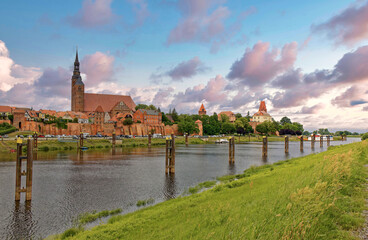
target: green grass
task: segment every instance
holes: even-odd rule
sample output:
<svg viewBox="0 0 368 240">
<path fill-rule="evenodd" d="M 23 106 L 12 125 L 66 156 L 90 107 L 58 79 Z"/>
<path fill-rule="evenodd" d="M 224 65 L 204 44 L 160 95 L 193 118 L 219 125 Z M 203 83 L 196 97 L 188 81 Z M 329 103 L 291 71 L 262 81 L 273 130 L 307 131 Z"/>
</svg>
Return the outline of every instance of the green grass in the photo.
<svg viewBox="0 0 368 240">
<path fill-rule="evenodd" d="M 109 211 L 110 210 L 106 210 L 99 212 L 94 211 L 90 213 L 85 213 L 79 216 L 78 219 L 78 223 L 82 225 L 96 221 L 98 219 L 112 215 L 114 215 L 118 214 L 122 212 L 122 209 L 120 208 Z"/>
<path fill-rule="evenodd" d="M 150 199 L 142 200 L 138 200 L 136 204 L 137 207 L 140 207 L 152 204 L 154 203 L 154 199 L 152 198 L 148 198 Z"/>
<path fill-rule="evenodd" d="M 357 239 L 353 232 L 364 224 L 362 212 L 365 208 L 367 171 L 364 166 L 367 162 L 368 150 L 368 141 L 345 145 L 337 146 L 325 152 L 285 161 L 276 164 L 250 168 L 242 174 L 218 178 L 222 181 L 211 189 L 201 193 L 170 200 L 132 213 L 111 218 L 107 224 L 99 225 L 89 230 L 78 232 L 69 239 Z"/>
</svg>

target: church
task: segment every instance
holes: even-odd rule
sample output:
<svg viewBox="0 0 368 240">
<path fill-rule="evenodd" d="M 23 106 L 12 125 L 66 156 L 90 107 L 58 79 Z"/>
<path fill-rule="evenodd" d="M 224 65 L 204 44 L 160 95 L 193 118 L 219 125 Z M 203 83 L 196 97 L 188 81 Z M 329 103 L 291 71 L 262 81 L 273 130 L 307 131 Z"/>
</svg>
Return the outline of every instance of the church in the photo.
<svg viewBox="0 0 368 240">
<path fill-rule="evenodd" d="M 94 119 L 94 123 L 101 124 L 108 121 L 113 117 L 119 114 L 128 117 L 132 118 L 135 111 L 135 104 L 133 100 L 130 96 L 120 95 L 101 94 L 89 93 L 85 93 L 85 87 L 80 74 L 80 65 L 78 57 L 78 52 L 77 50 L 74 64 L 74 68 L 73 75 L 71 81 L 71 111 L 76 112 L 82 112 L 88 115 L 90 119 Z"/>
</svg>

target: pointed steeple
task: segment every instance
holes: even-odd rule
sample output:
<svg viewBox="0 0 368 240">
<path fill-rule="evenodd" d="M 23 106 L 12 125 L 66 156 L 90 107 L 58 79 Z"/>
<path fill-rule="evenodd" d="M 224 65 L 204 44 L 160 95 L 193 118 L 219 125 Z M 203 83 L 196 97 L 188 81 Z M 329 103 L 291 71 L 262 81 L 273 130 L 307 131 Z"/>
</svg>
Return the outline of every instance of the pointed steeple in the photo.
<svg viewBox="0 0 368 240">
<path fill-rule="evenodd" d="M 78 57 L 78 47 L 77 47 L 75 60 L 74 65 L 74 72 L 78 72 L 79 74 L 79 65 L 80 65 Z"/>
<path fill-rule="evenodd" d="M 199 115 L 206 115 L 206 111 L 204 107 L 203 102 L 198 112 Z"/>
<path fill-rule="evenodd" d="M 267 113 L 267 109 L 266 106 L 265 101 L 261 101 L 259 109 L 259 112 L 263 111 Z"/>
<path fill-rule="evenodd" d="M 75 62 L 78 62 L 79 64 L 78 55 L 78 46 L 76 49 L 76 55 Z"/>
</svg>

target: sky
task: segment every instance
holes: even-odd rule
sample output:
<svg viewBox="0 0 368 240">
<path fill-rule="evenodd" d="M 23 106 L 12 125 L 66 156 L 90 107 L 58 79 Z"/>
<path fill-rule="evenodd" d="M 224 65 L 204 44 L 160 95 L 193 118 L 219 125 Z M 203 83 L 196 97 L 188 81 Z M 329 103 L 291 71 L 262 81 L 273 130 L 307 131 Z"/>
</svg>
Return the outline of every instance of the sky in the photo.
<svg viewBox="0 0 368 240">
<path fill-rule="evenodd" d="M 77 47 L 86 92 L 130 95 L 136 103 L 153 104 L 166 112 L 174 108 L 180 113 L 196 113 L 203 102 L 208 114 L 230 111 L 246 115 L 249 110 L 251 115 L 257 111 L 261 100 L 265 100 L 269 113 L 278 121 L 284 116 L 303 124 L 305 129 L 328 128 L 333 131 L 344 129 L 361 132 L 368 132 L 368 1 L 358 0 L 291 1 L 242 0 L 82 0 L 48 1 L 44 0 L 22 1 L 2 0 L 0 11 L 0 105 L 6 105 L 39 109 L 70 110 L 70 88 L 73 64 Z"/>
</svg>

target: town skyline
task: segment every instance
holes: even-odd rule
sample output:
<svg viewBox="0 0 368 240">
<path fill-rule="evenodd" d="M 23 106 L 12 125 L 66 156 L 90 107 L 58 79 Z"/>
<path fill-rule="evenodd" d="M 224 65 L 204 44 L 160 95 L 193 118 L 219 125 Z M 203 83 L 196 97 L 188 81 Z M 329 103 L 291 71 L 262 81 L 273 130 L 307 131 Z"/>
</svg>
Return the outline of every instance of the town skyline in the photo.
<svg viewBox="0 0 368 240">
<path fill-rule="evenodd" d="M 353 1 L 336 3 L 328 0 L 322 4 L 316 1 L 294 5 L 289 0 L 282 4 L 233 1 L 164 1 L 155 4 L 142 0 L 131 0 L 120 2 L 110 0 L 82 1 L 40 7 L 41 1 L 26 3 L 19 10 L 14 2 L 4 1 L 6 7 L 0 10 L 0 32 L 4 33 L 0 39 L 0 105 L 31 107 L 35 109 L 70 110 L 70 82 L 75 51 L 78 44 L 82 77 L 86 81 L 86 93 L 122 94 L 131 96 L 136 103 L 153 104 L 166 112 L 173 107 L 180 113 L 196 113 L 203 102 L 209 114 L 228 110 L 245 115 L 249 111 L 251 115 L 257 111 L 260 101 L 265 100 L 273 117 L 278 121 L 285 115 L 302 124 L 308 129 L 328 128 L 332 131 L 345 129 L 361 132 L 367 131 L 365 124 L 368 114 L 368 70 L 365 66 L 368 59 L 367 1 Z M 302 15 L 303 11 L 311 10 L 316 6 L 320 7 L 315 12 Z M 22 15 L 22 20 L 15 21 L 15 9 Z"/>
</svg>

